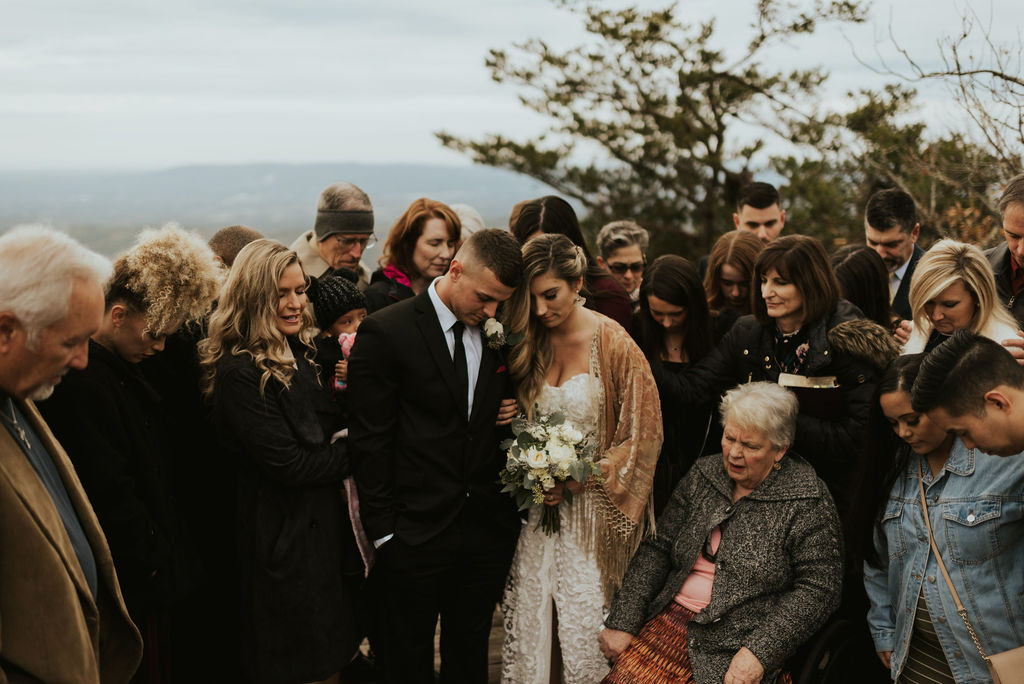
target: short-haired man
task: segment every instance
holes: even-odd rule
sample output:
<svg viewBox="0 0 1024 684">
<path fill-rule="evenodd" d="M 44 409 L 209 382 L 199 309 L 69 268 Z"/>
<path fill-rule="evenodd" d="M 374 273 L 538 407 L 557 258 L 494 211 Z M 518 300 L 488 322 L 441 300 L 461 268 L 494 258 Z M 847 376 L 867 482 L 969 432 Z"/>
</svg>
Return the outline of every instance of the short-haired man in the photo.
<svg viewBox="0 0 1024 684">
<path fill-rule="evenodd" d="M 1002 221 L 1003 242 L 985 252 L 994 271 L 998 294 L 1001 302 L 1009 309 L 1020 325 L 1024 327 L 1024 276 L 1024 172 L 1011 179 L 1004 190 L 998 206 Z"/>
<path fill-rule="evenodd" d="M 0 237 L 0 399 L 0 567 L 0 681 L 126 683 L 139 665 L 143 643 L 125 608 L 106 540 L 72 465 L 32 402 L 47 398 L 68 369 L 86 367 L 89 337 L 99 329 L 104 309 L 103 284 L 112 272 L 109 262 L 61 233 L 43 227 L 22 227 Z"/>
<path fill-rule="evenodd" d="M 902 319 L 909 321 L 912 317 L 908 299 L 911 280 L 918 261 L 924 252 L 917 244 L 920 230 L 913 198 L 906 192 L 896 189 L 887 189 L 876 192 L 869 200 L 865 212 L 865 237 L 867 245 L 879 254 L 889 271 L 889 293 L 893 311 Z"/>
<path fill-rule="evenodd" d="M 736 229 L 752 232 L 766 245 L 778 237 L 785 225 L 785 212 L 781 207 L 779 193 L 773 185 L 762 182 L 752 182 L 742 187 L 737 200 L 737 211 L 732 215 Z"/>
<path fill-rule="evenodd" d="M 649 232 L 632 220 L 620 220 L 609 223 L 602 227 L 597 236 L 597 243 L 600 254 L 597 258 L 598 264 L 608 269 L 612 275 L 625 289 L 633 305 L 633 314 L 639 311 L 639 291 L 646 262 L 646 254 L 649 243 Z"/>
<path fill-rule="evenodd" d="M 1009 456 L 1024 452 L 1024 369 L 1002 345 L 977 334 L 961 330 L 933 350 L 923 361 L 912 391 L 912 405 L 915 411 L 926 412 L 929 418 L 944 430 L 958 434 L 968 448 L 977 448 L 992 455 Z"/>
<path fill-rule="evenodd" d="M 316 217 L 313 230 L 303 233 L 290 246 L 299 256 L 308 275 L 319 277 L 334 269 L 345 268 L 358 274 L 357 286 L 363 291 L 369 286 L 369 272 L 360 261 L 364 251 L 375 244 L 373 207 L 367 194 L 352 183 L 340 182 L 327 187 L 319 197 Z"/>
<path fill-rule="evenodd" d="M 513 499 L 500 492 L 496 476 L 506 462 L 498 441 L 511 434 L 504 426 L 515 412 L 510 374 L 500 355 L 483 340 L 480 325 L 494 314 L 499 303 L 509 298 L 523 277 L 520 245 L 509 232 L 489 228 L 472 234 L 453 258 L 447 274 L 433 281 L 421 294 L 378 311 L 362 322 L 349 362 L 350 449 L 364 526 L 378 548 L 374 568 L 381 633 L 374 643 L 386 682 L 433 682 L 434 630 L 441 615 L 441 682 L 483 682 L 487 680 L 488 640 L 492 614 L 508 573 L 520 525 Z"/>
</svg>

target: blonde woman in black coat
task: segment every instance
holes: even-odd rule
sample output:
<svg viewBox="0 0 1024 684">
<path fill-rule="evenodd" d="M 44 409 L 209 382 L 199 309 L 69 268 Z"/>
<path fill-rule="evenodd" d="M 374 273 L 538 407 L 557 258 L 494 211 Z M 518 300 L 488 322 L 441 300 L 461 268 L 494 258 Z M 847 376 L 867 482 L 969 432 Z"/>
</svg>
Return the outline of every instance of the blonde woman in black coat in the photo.
<svg viewBox="0 0 1024 684">
<path fill-rule="evenodd" d="M 296 253 L 276 242 L 260 239 L 246 246 L 237 257 L 210 322 L 208 337 L 200 346 L 206 393 L 212 398 L 214 421 L 227 454 L 236 460 L 238 472 L 237 534 L 242 607 L 240 644 L 246 681 L 274 683 L 337 682 L 341 668 L 353 657 L 361 635 L 354 622 L 353 584 L 363 573 L 340 487 L 350 468 L 344 439 L 337 439 L 342 422 L 340 411 L 321 386 L 317 368 L 313 363 L 313 321 L 306 295 L 307 279 Z"/>
</svg>

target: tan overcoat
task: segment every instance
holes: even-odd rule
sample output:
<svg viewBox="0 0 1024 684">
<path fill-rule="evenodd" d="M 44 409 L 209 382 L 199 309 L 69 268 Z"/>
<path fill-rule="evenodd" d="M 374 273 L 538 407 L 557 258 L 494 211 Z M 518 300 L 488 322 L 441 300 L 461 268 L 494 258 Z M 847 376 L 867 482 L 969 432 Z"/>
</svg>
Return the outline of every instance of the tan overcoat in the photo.
<svg viewBox="0 0 1024 684">
<path fill-rule="evenodd" d="M 39 476 L 9 432 L 0 426 L 0 684 L 28 681 L 75 684 L 111 684 L 128 682 L 141 660 L 142 641 L 125 608 L 107 542 L 70 461 L 31 402 L 17 402 L 54 460 L 95 556 L 99 583 L 98 598 L 93 598 L 59 514 Z"/>
</svg>

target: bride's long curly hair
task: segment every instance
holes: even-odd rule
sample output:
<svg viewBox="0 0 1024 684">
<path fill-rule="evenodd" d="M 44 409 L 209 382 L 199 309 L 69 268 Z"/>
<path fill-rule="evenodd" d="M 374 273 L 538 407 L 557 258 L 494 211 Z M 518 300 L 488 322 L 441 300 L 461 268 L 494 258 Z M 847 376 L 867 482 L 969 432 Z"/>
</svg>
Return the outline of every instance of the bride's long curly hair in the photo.
<svg viewBox="0 0 1024 684">
<path fill-rule="evenodd" d="M 239 252 L 220 294 L 218 306 L 210 318 L 207 337 L 199 345 L 203 393 L 209 399 L 213 394 L 217 362 L 225 355 L 248 355 L 263 372 L 260 382 L 261 395 L 272 376 L 288 388 L 295 371 L 286 337 L 277 329 L 278 288 L 280 279 L 287 268 L 301 262 L 296 253 L 276 241 L 261 239 L 250 243 Z M 314 354 L 314 325 L 311 307 L 306 306 L 301 315 L 302 325 L 298 338 L 307 349 L 305 357 L 312 361 Z"/>
<path fill-rule="evenodd" d="M 511 348 L 508 358 L 509 371 L 518 388 L 517 397 L 519 404 L 530 418 L 533 414 L 533 407 L 541 391 L 552 356 L 548 329 L 532 315 L 530 285 L 534 279 L 549 272 L 570 284 L 577 282 L 586 273 L 587 261 L 584 252 L 567 237 L 556 233 L 548 233 L 532 238 L 522 248 L 524 275 L 521 285 L 514 294 L 506 311 L 506 323 L 513 334 L 522 335 L 522 341 Z"/>
</svg>

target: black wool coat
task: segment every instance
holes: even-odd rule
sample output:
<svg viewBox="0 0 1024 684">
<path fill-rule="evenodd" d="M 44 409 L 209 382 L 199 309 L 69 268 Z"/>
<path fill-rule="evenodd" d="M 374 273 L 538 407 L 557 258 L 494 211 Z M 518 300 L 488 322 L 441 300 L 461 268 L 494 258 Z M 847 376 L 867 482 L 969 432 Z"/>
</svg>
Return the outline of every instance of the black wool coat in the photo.
<svg viewBox="0 0 1024 684">
<path fill-rule="evenodd" d="M 360 635 L 354 621 L 353 579 L 361 576 L 362 568 L 355 550 L 340 482 L 350 471 L 344 439 L 330 443 L 331 436 L 341 425 L 340 411 L 321 387 L 314 367 L 304 358 L 305 346 L 292 344 L 297 368 L 288 388 L 272 377 L 260 392 L 261 371 L 248 355 L 224 357 L 217 363 L 213 399 L 213 417 L 226 458 L 233 458 L 238 470 L 238 506 L 236 524 L 242 607 L 240 645 L 248 682 L 304 682 L 320 680 L 340 670 L 353 653 Z"/>
<path fill-rule="evenodd" d="M 189 569 L 194 559 L 177 523 L 169 490 L 165 459 L 174 457 L 164 452 L 168 428 L 161 398 L 136 367 L 95 341 L 89 341 L 89 366 L 69 371 L 50 398 L 37 406 L 71 459 L 108 540 L 125 601 L 132 618 L 141 623 L 147 616 L 164 611 L 187 590 L 192 574 Z"/>
<path fill-rule="evenodd" d="M 714 526 L 722 530 L 709 606 L 692 618 L 687 628 L 689 657 L 697 684 L 722 682 L 736 652 L 744 646 L 753 652 L 765 669 L 765 682 L 771 682 L 787 657 L 820 627 L 839 604 L 842 585 L 843 555 L 839 519 L 831 495 L 806 461 L 790 452 L 759 486 L 738 501 L 732 501 L 733 483 L 725 471 L 721 454 L 702 457 L 678 485 L 664 513 L 657 519 L 657 533 L 644 540 L 631 562 L 605 623 L 607 627 L 635 635 L 671 603 L 689 574 Z"/>
</svg>

